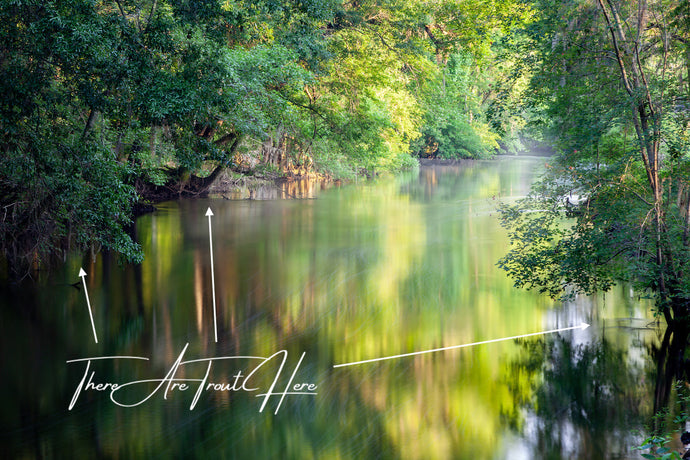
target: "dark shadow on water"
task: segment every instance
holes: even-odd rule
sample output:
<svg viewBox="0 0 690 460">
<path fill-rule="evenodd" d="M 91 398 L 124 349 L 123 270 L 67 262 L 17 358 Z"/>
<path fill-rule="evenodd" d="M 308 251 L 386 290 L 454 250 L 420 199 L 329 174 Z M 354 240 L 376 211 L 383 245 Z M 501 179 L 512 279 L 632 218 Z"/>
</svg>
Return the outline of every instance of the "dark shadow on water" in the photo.
<svg viewBox="0 0 690 460">
<path fill-rule="evenodd" d="M 671 398 L 675 382 L 687 382 L 690 375 L 690 361 L 685 357 L 690 331 L 687 324 L 675 324 L 667 327 L 660 347 L 652 349 L 652 356 L 657 364 L 654 397 L 654 413 L 658 414 L 674 410 L 670 405 Z M 658 417 L 655 421 L 654 431 L 659 435 L 669 427 L 665 427 L 662 419 Z"/>
<path fill-rule="evenodd" d="M 639 347 L 621 348 L 605 338 L 598 342 L 577 344 L 565 336 L 547 337 L 537 340 L 523 342 L 521 356 L 511 364 L 513 375 L 512 381 L 518 383 L 528 381 L 532 390 L 527 399 L 516 400 L 516 404 L 524 409 L 523 416 L 509 421 L 515 430 L 523 432 L 532 452 L 539 452 L 540 458 L 559 459 L 585 459 L 640 458 L 640 452 L 632 450 L 647 436 L 672 434 L 670 447 L 680 449 L 680 444 L 675 438 L 684 428 L 684 422 L 674 421 L 675 415 L 686 410 L 684 398 L 678 397 L 677 384 L 689 380 L 690 361 L 684 356 L 688 345 L 689 331 L 687 326 L 676 325 L 666 329 L 660 344 L 652 341 Z M 513 394 L 517 396 L 525 393 L 514 389 Z M 652 357 L 642 365 L 644 355 Z"/>
<path fill-rule="evenodd" d="M 532 397 L 528 400 L 516 401 L 526 413 L 523 420 L 512 421 L 515 427 L 523 432 L 532 452 L 539 452 L 540 458 L 559 459 L 594 459 L 629 458 L 623 454 L 637 444 L 632 432 L 640 427 L 636 423 L 650 416 L 651 407 L 648 401 L 655 371 L 648 366 L 639 367 L 630 364 L 632 360 L 628 350 L 617 347 L 605 339 L 595 343 L 576 344 L 565 336 L 556 336 L 522 343 L 524 355 L 512 364 L 516 383 L 527 379 L 533 387 Z"/>
</svg>

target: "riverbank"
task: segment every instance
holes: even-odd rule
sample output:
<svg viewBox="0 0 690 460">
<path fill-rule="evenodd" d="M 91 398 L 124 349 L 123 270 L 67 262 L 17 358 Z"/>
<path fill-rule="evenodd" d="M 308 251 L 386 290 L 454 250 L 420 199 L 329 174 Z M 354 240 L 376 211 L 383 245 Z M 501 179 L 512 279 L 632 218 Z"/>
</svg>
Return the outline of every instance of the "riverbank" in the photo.
<svg viewBox="0 0 690 460">
<path fill-rule="evenodd" d="M 235 173 L 230 170 L 224 170 L 210 186 L 207 194 L 212 197 L 220 197 L 230 200 L 258 200 L 281 199 L 310 199 L 315 198 L 319 191 L 335 186 L 339 186 L 343 181 L 335 180 L 319 175 L 311 175 L 288 177 L 271 174 L 246 175 Z"/>
</svg>

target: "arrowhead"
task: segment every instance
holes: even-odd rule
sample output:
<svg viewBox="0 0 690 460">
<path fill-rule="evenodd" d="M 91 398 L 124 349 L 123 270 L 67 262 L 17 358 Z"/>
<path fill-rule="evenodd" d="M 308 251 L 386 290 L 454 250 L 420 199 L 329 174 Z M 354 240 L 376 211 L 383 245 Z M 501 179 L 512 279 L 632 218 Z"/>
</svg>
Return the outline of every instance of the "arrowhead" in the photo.
<svg viewBox="0 0 690 460">
<path fill-rule="evenodd" d="M 80 267 L 79 277 L 83 277 L 87 275 L 87 274 L 82 267 L 81 269 Z"/>
<path fill-rule="evenodd" d="M 206 212 L 205 216 L 212 216 L 214 215 L 210 207 L 209 207 Z"/>
<path fill-rule="evenodd" d="M 590 327 L 590 325 L 586 323 L 582 322 L 580 328 L 581 326 L 581 330 L 585 330 L 586 328 Z"/>
</svg>

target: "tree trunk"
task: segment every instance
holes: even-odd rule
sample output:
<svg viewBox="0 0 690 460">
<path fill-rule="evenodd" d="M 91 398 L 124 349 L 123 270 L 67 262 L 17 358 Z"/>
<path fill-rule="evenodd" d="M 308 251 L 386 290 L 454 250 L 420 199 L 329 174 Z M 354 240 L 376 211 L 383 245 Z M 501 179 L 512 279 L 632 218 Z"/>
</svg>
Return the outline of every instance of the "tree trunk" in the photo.
<svg viewBox="0 0 690 460">
<path fill-rule="evenodd" d="M 667 239 L 665 217 L 665 199 L 659 175 L 660 160 L 659 155 L 659 144 L 661 136 L 661 105 L 655 105 L 642 64 L 640 51 L 643 47 L 642 36 L 647 24 L 648 8 L 645 0 L 639 0 L 635 28 L 623 21 L 613 0 L 597 0 L 608 28 L 616 59 L 619 67 L 621 80 L 630 99 L 631 109 L 631 117 L 638 141 L 640 152 L 653 198 L 653 228 L 656 250 L 657 284 L 660 306 L 667 320 L 671 319 L 669 310 L 673 312 L 673 318 L 686 315 L 686 307 L 680 308 L 669 288 L 669 276 L 673 281 L 673 256 Z M 626 36 L 625 29 L 636 35 L 633 40 L 629 40 Z"/>
<path fill-rule="evenodd" d="M 262 147 L 263 159 L 264 163 L 275 167 L 282 170 L 286 167 L 287 154 L 286 149 L 285 134 L 281 126 L 278 126 L 274 134 L 270 136 L 263 142 Z"/>
</svg>

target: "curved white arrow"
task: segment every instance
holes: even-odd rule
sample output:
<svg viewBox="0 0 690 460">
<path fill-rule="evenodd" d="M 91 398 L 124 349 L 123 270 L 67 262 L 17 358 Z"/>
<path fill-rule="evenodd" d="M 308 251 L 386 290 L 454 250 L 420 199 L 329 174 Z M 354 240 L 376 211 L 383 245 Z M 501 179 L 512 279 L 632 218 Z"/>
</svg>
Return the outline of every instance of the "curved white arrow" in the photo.
<svg viewBox="0 0 690 460">
<path fill-rule="evenodd" d="M 510 340 L 527 337 L 541 335 L 558 332 L 577 329 L 585 330 L 590 325 L 586 323 L 581 323 L 581 325 L 551 330 L 508 337 L 477 342 L 466 344 L 445 347 L 422 351 L 408 353 L 385 357 L 365 360 L 348 363 L 333 365 L 334 368 L 379 361 L 405 357 L 441 351 L 461 348 L 484 344 Z"/>
</svg>

